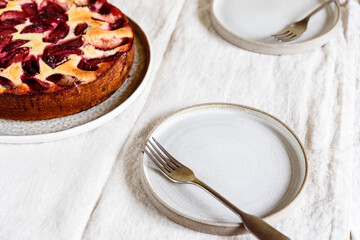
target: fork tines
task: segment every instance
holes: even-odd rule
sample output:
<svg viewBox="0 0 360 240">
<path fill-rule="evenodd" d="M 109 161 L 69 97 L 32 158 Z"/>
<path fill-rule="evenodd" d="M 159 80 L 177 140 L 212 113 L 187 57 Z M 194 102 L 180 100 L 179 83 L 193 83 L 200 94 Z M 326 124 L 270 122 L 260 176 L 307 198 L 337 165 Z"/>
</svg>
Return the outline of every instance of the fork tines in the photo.
<svg viewBox="0 0 360 240">
<path fill-rule="evenodd" d="M 164 149 L 156 139 L 152 137 L 150 141 L 150 138 L 146 143 L 146 144 L 143 148 L 143 149 L 146 154 L 164 173 L 169 172 L 169 173 L 178 168 L 182 166 L 182 164 L 176 160 L 173 156 Z"/>
<path fill-rule="evenodd" d="M 287 42 L 285 41 L 290 41 L 296 39 L 298 35 L 288 30 L 285 30 L 277 34 L 271 36 L 273 37 L 277 40 Z"/>
</svg>

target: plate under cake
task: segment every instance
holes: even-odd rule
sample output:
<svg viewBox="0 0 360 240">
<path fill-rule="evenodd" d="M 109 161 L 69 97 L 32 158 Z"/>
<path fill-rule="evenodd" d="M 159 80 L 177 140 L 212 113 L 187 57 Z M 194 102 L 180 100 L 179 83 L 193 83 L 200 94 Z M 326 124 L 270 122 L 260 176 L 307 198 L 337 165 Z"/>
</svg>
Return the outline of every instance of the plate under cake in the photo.
<svg viewBox="0 0 360 240">
<path fill-rule="evenodd" d="M 19 120 L 39 120 L 60 117 L 76 113 L 88 109 L 105 100 L 120 87 L 129 74 L 133 62 L 135 47 L 133 30 L 124 14 L 118 9 L 104 0 L 22 0 L 8 1 L 0 0 L 0 118 Z"/>
</svg>

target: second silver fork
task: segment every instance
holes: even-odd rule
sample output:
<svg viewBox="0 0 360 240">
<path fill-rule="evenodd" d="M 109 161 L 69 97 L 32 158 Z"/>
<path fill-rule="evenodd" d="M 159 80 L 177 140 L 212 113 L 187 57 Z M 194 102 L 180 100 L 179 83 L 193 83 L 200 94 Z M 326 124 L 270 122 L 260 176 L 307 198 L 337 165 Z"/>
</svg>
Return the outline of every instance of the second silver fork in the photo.
<svg viewBox="0 0 360 240">
<path fill-rule="evenodd" d="M 330 3 L 336 1 L 334 0 L 328 0 L 320 5 L 319 7 L 314 10 L 304 18 L 301 20 L 291 24 L 286 27 L 280 32 L 271 36 L 275 38 L 275 39 L 279 41 L 286 42 L 292 41 L 298 38 L 304 33 L 307 28 L 309 20 L 313 15 Z"/>
</svg>

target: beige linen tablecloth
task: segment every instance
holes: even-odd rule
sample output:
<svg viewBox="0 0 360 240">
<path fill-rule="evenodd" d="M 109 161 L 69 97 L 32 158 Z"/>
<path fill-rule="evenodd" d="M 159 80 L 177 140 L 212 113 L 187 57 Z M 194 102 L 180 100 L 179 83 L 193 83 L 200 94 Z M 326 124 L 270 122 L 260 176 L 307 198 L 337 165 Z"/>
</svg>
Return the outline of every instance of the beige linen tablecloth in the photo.
<svg viewBox="0 0 360 240">
<path fill-rule="evenodd" d="M 358 1 L 350 0 L 342 9 L 342 23 L 339 31 L 333 39 L 323 47 L 306 53 L 288 56 L 270 56 L 248 52 L 234 46 L 222 39 L 212 28 L 209 17 L 210 0 L 189 0 L 117 1 L 111 1 L 138 23 L 149 34 L 154 55 L 151 80 L 143 93 L 124 113 L 96 130 L 64 140 L 39 144 L 0 144 L 0 239 L 12 240 L 25 239 L 65 239 L 69 240 L 108 239 L 221 239 L 225 237 L 204 234 L 184 228 L 170 221 L 150 204 L 140 183 L 139 172 L 140 146 L 151 129 L 161 118 L 181 108 L 196 104 L 210 102 L 228 102 L 242 104 L 257 108 L 276 116 L 294 130 L 304 144 L 309 163 L 309 178 L 302 200 L 291 215 L 275 226 L 294 239 L 349 239 L 351 230 L 354 239 L 359 239 L 360 214 L 359 201 L 360 179 L 356 170 L 360 170 L 360 126 L 355 121 L 360 115 L 360 93 L 358 60 L 360 43 L 360 5 Z M 255 239 L 248 235 L 230 237 L 226 239 Z"/>
</svg>

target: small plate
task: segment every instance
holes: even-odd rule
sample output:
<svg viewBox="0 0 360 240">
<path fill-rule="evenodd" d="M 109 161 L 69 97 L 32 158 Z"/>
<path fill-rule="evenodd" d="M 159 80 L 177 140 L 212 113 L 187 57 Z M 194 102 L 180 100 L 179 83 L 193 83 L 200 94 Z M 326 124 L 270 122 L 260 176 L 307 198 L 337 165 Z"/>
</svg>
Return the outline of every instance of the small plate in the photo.
<svg viewBox="0 0 360 240">
<path fill-rule="evenodd" d="M 16 121 L 0 119 L 0 142 L 5 143 L 30 143 L 51 141 L 76 135 L 93 129 L 100 126 L 115 117 L 122 112 L 139 96 L 147 82 L 151 65 L 151 59 L 150 44 L 146 35 L 140 27 L 135 22 L 130 19 L 130 21 L 135 33 L 135 56 L 133 65 L 129 76 L 124 83 L 109 99 L 94 107 L 82 112 L 64 117 L 53 119 L 37 121 Z"/>
<path fill-rule="evenodd" d="M 294 41 L 285 43 L 278 42 L 270 36 L 279 32 L 288 25 L 301 19 L 313 10 L 323 2 L 318 0 L 254 0 L 250 1 L 246 0 L 212 0 L 211 16 L 212 24 L 218 33 L 228 41 L 244 49 L 258 53 L 271 54 L 293 54 L 300 53 L 314 49 L 327 43 L 334 34 L 339 26 L 340 12 L 340 6 L 338 2 L 331 3 L 311 17 L 307 29 L 304 34 Z"/>
<path fill-rule="evenodd" d="M 152 132 L 148 138 L 154 137 L 176 158 L 194 171 L 195 175 L 217 191 L 241 209 L 249 213 L 263 218 L 272 224 L 286 215 L 293 206 L 304 186 L 307 174 L 307 162 L 304 150 L 298 139 L 292 131 L 277 119 L 266 113 L 244 106 L 220 103 L 214 103 L 187 108 L 176 113 L 162 121 Z M 146 155 L 142 157 L 142 179 L 145 190 L 149 198 L 156 207 L 173 221 L 197 231 L 221 235 L 233 235 L 243 233 L 244 229 L 238 216 L 232 212 L 203 190 L 192 185 L 186 184 L 177 184 L 170 181 L 160 172 L 155 165 Z"/>
</svg>

